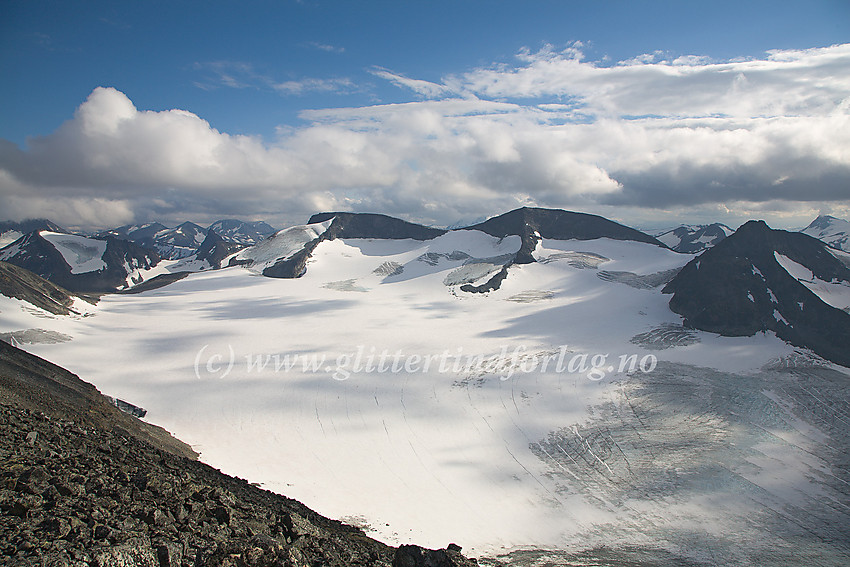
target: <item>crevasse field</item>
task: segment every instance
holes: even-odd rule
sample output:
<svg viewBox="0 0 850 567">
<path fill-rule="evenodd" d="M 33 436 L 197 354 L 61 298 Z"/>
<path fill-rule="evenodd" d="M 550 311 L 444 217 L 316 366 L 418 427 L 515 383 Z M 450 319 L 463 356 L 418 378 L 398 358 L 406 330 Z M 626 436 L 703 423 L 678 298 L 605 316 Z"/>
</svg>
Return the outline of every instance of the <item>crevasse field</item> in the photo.
<svg viewBox="0 0 850 567">
<path fill-rule="evenodd" d="M 318 245 L 301 279 L 270 279 L 241 267 L 196 274 L 160 289 L 139 294 L 105 296 L 96 307 L 77 303 L 84 316 L 52 316 L 16 300 L 0 297 L 1 330 L 29 351 L 68 368 L 106 393 L 148 409 L 147 419 L 194 446 L 206 463 L 301 501 L 322 514 L 354 523 L 381 541 L 439 547 L 456 541 L 468 555 L 526 565 L 590 556 L 613 558 L 626 549 L 634 557 L 666 564 L 786 564 L 833 565 L 850 560 L 849 372 L 768 335 L 732 339 L 684 329 L 659 289 L 665 272 L 681 267 L 692 257 L 632 241 L 542 241 L 535 252 L 538 263 L 511 267 L 500 289 L 486 294 L 462 293 L 460 284 L 485 281 L 520 244 L 518 237 L 494 238 L 476 231 L 455 231 L 433 240 L 331 240 Z"/>
</svg>

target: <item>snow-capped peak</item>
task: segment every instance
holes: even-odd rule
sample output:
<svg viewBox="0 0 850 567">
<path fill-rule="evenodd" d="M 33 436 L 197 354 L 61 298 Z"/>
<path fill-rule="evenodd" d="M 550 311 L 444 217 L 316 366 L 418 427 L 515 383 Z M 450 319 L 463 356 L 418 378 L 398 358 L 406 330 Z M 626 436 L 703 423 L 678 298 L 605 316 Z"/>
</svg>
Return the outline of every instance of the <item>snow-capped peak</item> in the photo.
<svg viewBox="0 0 850 567">
<path fill-rule="evenodd" d="M 800 232 L 819 239 L 831 246 L 846 251 L 850 251 L 850 221 L 841 219 L 828 215 L 820 215 L 806 228 Z"/>
</svg>

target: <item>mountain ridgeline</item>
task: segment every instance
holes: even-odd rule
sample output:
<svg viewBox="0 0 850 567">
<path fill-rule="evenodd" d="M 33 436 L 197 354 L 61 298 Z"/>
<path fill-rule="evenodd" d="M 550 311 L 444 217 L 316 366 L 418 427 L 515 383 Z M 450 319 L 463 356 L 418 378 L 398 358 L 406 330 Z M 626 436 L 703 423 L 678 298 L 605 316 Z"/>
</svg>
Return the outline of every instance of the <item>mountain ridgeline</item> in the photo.
<svg viewBox="0 0 850 567">
<path fill-rule="evenodd" d="M 639 283 L 648 290 L 666 284 L 662 291 L 671 295 L 669 306 L 689 327 L 728 336 L 749 336 L 770 330 L 792 344 L 807 347 L 826 359 L 850 366 L 850 305 L 850 270 L 847 265 L 849 256 L 840 249 L 844 220 L 821 216 L 803 232 L 774 231 L 762 221 L 749 221 L 735 232 L 721 224 L 674 229 L 655 237 L 596 215 L 559 210 L 523 207 L 462 229 L 433 228 L 377 213 L 326 212 L 313 215 L 306 224 L 271 233 L 269 225 L 231 220 L 215 222 L 208 230 L 188 222 L 171 230 L 158 223 L 121 227 L 101 234 L 99 239 L 48 231 L 60 228 L 44 220 L 7 227 L 11 229 L 36 228 L 0 250 L 0 259 L 30 271 L 70 292 L 144 291 L 179 280 L 186 273 L 238 265 L 268 277 L 288 279 L 304 276 L 318 245 L 338 239 L 409 240 L 433 243 L 449 237 L 459 248 L 440 253 L 451 260 L 454 271 L 445 281 L 457 281 L 457 293 L 488 293 L 499 289 L 515 265 L 537 263 L 535 252 L 543 241 L 590 241 L 602 238 L 691 253 L 682 257 L 683 268 L 669 270 L 661 277 L 600 271 L 600 278 Z M 484 233 L 500 244 L 498 254 L 480 258 L 463 251 L 467 244 Z M 180 256 L 162 264 L 157 252 L 138 243 Z M 815 231 L 831 240 L 827 243 L 807 234 Z M 222 237 L 213 227 L 229 235 Z"/>
<path fill-rule="evenodd" d="M 735 231 L 725 225 L 720 223 L 715 223 L 708 225 L 689 226 L 685 225 L 655 235 L 659 240 L 677 252 L 692 254 L 698 253 L 715 245 Z"/>
<path fill-rule="evenodd" d="M 513 235 L 521 236 L 522 244 L 514 262 L 520 264 L 534 263 L 532 253 L 541 238 L 557 240 L 590 240 L 600 238 L 608 238 L 616 240 L 630 240 L 665 247 L 660 241 L 642 232 L 596 215 L 561 210 L 523 207 L 469 227 L 470 230 L 479 230 L 493 236 L 502 237 Z"/>
</svg>

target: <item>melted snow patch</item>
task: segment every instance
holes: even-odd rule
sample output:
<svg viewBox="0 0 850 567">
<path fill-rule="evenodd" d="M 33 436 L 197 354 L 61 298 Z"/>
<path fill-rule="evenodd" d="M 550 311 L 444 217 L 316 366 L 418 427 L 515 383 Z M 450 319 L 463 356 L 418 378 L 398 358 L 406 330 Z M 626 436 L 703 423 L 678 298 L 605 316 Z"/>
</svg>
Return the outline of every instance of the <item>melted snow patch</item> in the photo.
<svg viewBox="0 0 850 567">
<path fill-rule="evenodd" d="M 787 321 L 781 314 L 778 310 L 774 309 L 773 314 L 774 319 L 778 322 L 780 322 L 787 326 L 791 326 L 790 325 Z"/>
<path fill-rule="evenodd" d="M 39 234 L 58 250 L 71 268 L 71 274 L 78 274 L 96 271 L 106 268 L 106 263 L 101 259 L 106 250 L 107 242 L 73 235 L 43 231 Z"/>
</svg>

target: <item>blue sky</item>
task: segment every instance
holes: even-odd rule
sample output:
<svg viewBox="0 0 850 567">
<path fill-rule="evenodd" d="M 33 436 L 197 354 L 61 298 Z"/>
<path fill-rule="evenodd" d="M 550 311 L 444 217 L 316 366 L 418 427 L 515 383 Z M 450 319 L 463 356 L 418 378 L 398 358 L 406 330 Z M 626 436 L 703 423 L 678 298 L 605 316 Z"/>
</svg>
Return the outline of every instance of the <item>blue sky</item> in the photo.
<svg viewBox="0 0 850 567">
<path fill-rule="evenodd" d="M 469 221 L 527 204 L 597 212 L 639 226 L 722 220 L 733 226 L 754 215 L 780 226 L 796 226 L 821 210 L 848 217 L 850 157 L 841 148 L 850 104 L 850 52 L 850 2 L 630 2 L 482 1 L 50 2 L 3 0 L 0 13 L 0 206 L 9 217 L 50 216 L 71 226 L 94 227 L 149 220 L 210 222 L 221 217 L 264 218 L 280 225 L 299 222 L 320 209 L 371 210 L 435 224 Z"/>
</svg>

